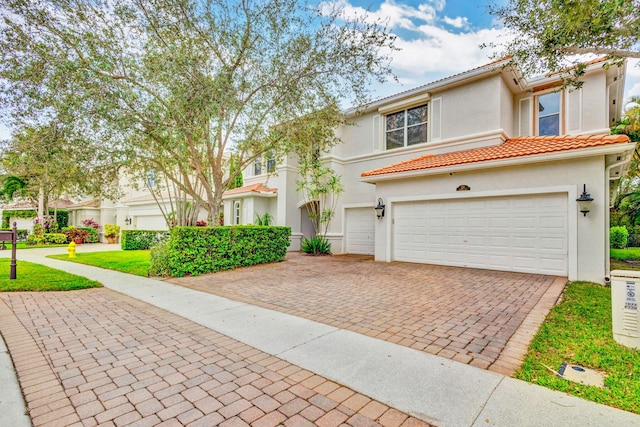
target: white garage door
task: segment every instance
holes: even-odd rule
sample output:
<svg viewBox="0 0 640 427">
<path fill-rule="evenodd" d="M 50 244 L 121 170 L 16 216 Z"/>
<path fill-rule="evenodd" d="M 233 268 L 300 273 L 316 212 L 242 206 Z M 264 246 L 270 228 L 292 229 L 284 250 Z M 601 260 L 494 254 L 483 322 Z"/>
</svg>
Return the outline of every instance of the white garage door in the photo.
<svg viewBox="0 0 640 427">
<path fill-rule="evenodd" d="M 461 199 L 399 203 L 394 206 L 394 227 L 393 250 L 395 260 L 401 261 L 559 275 L 566 276 L 568 268 L 567 194 L 550 194 L 508 197 Z"/>
<path fill-rule="evenodd" d="M 352 254 L 358 254 L 373 255 L 375 250 L 375 211 L 371 208 L 350 208 L 346 210 L 346 252 Z"/>
</svg>

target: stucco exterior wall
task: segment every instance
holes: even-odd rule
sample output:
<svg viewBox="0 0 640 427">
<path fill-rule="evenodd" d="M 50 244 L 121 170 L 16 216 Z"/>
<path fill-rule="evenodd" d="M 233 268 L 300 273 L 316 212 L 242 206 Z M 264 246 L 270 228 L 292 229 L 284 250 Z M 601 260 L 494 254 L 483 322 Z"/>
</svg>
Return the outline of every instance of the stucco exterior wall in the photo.
<svg viewBox="0 0 640 427">
<path fill-rule="evenodd" d="M 569 224 L 575 224 L 575 230 L 569 230 L 569 239 L 578 239 L 573 245 L 569 240 L 569 251 L 573 247 L 575 253 L 570 253 L 570 258 L 575 260 L 576 267 L 575 277 L 571 277 L 571 265 L 569 268 L 571 280 L 583 280 L 603 282 L 605 275 L 605 263 L 608 250 L 605 237 L 607 204 L 605 198 L 604 156 L 598 156 L 579 160 L 545 163 L 471 171 L 394 181 L 381 181 L 376 185 L 378 195 L 382 197 L 387 206 L 387 214 L 383 220 L 376 222 L 376 245 L 375 256 L 377 261 L 392 261 L 389 248 L 393 215 L 393 204 L 411 199 L 429 198 L 440 199 L 463 197 L 512 195 L 518 194 L 556 192 L 560 188 L 567 193 L 569 201 L 568 212 Z M 585 217 L 579 212 L 575 200 L 582 191 L 583 184 L 587 184 L 587 190 L 594 199 L 590 213 Z M 461 184 L 469 185 L 472 189 L 462 194 L 455 189 Z"/>
</svg>

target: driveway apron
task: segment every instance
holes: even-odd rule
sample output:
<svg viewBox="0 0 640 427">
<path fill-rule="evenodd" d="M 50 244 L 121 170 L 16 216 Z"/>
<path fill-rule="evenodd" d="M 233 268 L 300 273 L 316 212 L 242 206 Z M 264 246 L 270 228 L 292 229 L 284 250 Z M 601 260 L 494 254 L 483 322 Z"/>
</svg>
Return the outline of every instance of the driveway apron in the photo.
<svg viewBox="0 0 640 427">
<path fill-rule="evenodd" d="M 374 262 L 372 257 L 348 255 L 325 257 L 312 257 L 297 253 L 289 253 L 285 262 L 251 267 L 195 277 L 171 279 L 173 283 L 290 314 L 433 354 L 463 363 L 509 375 L 519 367 L 532 337 L 550 309 L 556 303 L 567 278 L 519 273 L 395 262 L 391 263 Z"/>
</svg>

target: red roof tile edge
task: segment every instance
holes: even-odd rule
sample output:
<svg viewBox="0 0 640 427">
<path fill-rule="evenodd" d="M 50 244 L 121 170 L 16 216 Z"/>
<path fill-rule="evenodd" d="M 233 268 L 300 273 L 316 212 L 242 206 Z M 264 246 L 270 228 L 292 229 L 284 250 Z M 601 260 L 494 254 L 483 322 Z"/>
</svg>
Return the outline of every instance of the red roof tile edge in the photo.
<svg viewBox="0 0 640 427">
<path fill-rule="evenodd" d="M 576 136 L 541 136 L 512 138 L 498 145 L 436 155 L 431 154 L 361 173 L 361 177 L 365 177 L 437 168 L 442 167 L 520 157 L 589 148 L 615 144 L 630 143 L 630 138 L 625 135 L 578 135 Z"/>
<path fill-rule="evenodd" d="M 225 191 L 223 194 L 224 196 L 237 194 L 254 193 L 277 193 L 277 189 L 270 188 L 262 183 L 258 183 L 229 190 Z"/>
</svg>

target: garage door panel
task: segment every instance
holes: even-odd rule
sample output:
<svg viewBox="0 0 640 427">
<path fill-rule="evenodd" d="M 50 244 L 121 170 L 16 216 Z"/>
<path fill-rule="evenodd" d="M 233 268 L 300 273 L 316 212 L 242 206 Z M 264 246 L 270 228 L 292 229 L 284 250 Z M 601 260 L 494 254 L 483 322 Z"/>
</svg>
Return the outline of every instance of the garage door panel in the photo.
<svg viewBox="0 0 640 427">
<path fill-rule="evenodd" d="M 449 265 L 562 275 L 566 275 L 568 270 L 567 201 L 566 193 L 534 196 L 462 199 L 400 203 L 394 206 L 393 255 L 396 260 L 403 261 L 444 264 Z M 408 221 L 420 211 L 424 221 Z M 416 236 L 427 237 L 418 243 Z"/>
<path fill-rule="evenodd" d="M 347 209 L 345 219 L 346 249 L 346 253 L 357 254 L 373 255 L 375 251 L 375 216 L 370 208 L 355 208 L 351 209 Z"/>
</svg>

